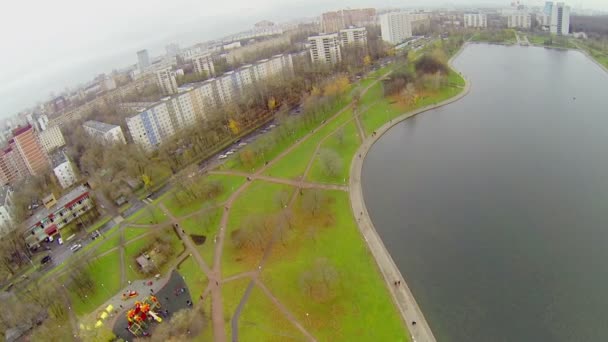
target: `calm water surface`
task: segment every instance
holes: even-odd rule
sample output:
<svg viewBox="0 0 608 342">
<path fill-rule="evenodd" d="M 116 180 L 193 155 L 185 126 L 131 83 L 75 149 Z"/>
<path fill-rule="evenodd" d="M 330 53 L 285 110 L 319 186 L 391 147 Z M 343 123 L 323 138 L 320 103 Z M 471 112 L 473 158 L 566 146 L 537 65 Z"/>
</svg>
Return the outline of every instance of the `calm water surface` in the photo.
<svg viewBox="0 0 608 342">
<path fill-rule="evenodd" d="M 608 75 L 579 52 L 550 50 L 542 48 L 469 45 L 456 60 L 455 66 L 473 82 L 470 94 L 456 103 L 411 119 L 394 127 L 374 145 L 363 166 L 363 187 L 366 203 L 374 224 L 413 292 L 439 341 L 608 341 Z"/>
</svg>

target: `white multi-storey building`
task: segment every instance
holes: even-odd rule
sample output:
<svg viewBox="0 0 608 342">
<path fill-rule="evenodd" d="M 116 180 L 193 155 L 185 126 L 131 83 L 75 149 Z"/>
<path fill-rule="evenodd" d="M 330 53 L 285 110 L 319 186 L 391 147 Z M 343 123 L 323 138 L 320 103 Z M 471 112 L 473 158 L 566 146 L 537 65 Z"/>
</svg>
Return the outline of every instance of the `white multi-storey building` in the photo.
<svg viewBox="0 0 608 342">
<path fill-rule="evenodd" d="M 208 55 L 202 55 L 196 56 L 192 58 L 193 63 L 195 72 L 199 73 L 200 74 L 205 73 L 209 76 L 214 76 L 215 74 L 215 69 L 213 61 L 211 56 L 207 54 Z"/>
<path fill-rule="evenodd" d="M 16 226 L 13 221 L 14 219 L 12 213 L 12 192 L 11 187 L 5 186 L 0 188 L 0 238 L 11 232 Z"/>
<path fill-rule="evenodd" d="M 464 16 L 464 21 L 465 27 L 470 28 L 483 28 L 487 27 L 487 15 L 482 13 L 465 13 Z"/>
<path fill-rule="evenodd" d="M 339 31 L 340 40 L 342 45 L 343 46 L 351 44 L 359 46 L 363 46 L 367 44 L 367 31 L 365 27 L 353 27 L 349 28 L 343 29 Z"/>
<path fill-rule="evenodd" d="M 47 128 L 47 129 L 43 131 L 38 133 L 38 137 L 42 146 L 47 153 L 51 152 L 56 149 L 66 144 L 64 137 L 59 127 L 60 126 L 52 126 Z"/>
<path fill-rule="evenodd" d="M 530 29 L 532 25 L 532 19 L 531 14 L 524 10 L 520 10 L 522 11 L 518 11 L 506 14 L 507 20 L 507 26 L 510 28 L 515 28 Z"/>
<path fill-rule="evenodd" d="M 390 12 L 380 16 L 381 35 L 383 40 L 391 44 L 398 44 L 411 37 L 412 33 L 411 20 L 410 13 L 406 12 Z"/>
<path fill-rule="evenodd" d="M 117 143 L 126 144 L 126 141 L 124 135 L 120 126 L 116 125 L 109 124 L 97 121 L 89 120 L 91 121 L 87 121 L 82 125 L 86 133 L 93 137 L 101 140 L 106 143 Z"/>
<path fill-rule="evenodd" d="M 312 61 L 326 63 L 335 64 L 341 61 L 340 39 L 337 33 L 331 33 L 329 34 L 322 34 L 315 36 L 308 37 L 308 41 L 310 45 L 310 53 Z"/>
<path fill-rule="evenodd" d="M 157 84 L 161 90 L 165 94 L 173 94 L 177 93 L 178 89 L 175 72 L 173 71 L 171 67 L 165 67 L 155 71 L 156 75 L 156 80 Z"/>
<path fill-rule="evenodd" d="M 139 113 L 130 117 L 126 118 L 127 126 L 134 142 L 147 150 L 155 149 L 159 145 L 175 134 L 175 131 L 170 118 L 166 103 L 160 102 L 149 108 L 145 109 Z"/>
<path fill-rule="evenodd" d="M 545 7 L 545 12 L 549 17 L 549 31 L 554 34 L 561 35 L 569 35 L 570 19 L 570 7 L 565 5 L 563 2 L 546 2 Z"/>
<path fill-rule="evenodd" d="M 58 151 L 49 157 L 51 157 L 53 171 L 62 188 L 64 189 L 68 188 L 72 185 L 77 181 L 77 176 L 71 163 L 63 151 Z"/>
</svg>

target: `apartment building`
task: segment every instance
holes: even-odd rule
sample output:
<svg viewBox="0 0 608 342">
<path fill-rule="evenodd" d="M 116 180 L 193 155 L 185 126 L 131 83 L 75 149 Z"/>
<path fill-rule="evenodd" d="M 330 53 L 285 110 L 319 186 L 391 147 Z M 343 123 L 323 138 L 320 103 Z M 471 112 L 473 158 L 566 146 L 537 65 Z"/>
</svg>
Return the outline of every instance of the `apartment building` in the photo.
<svg viewBox="0 0 608 342">
<path fill-rule="evenodd" d="M 34 176 L 40 175 L 46 171 L 50 165 L 50 161 L 48 155 L 40 143 L 31 124 L 26 126 L 18 128 L 13 131 L 13 136 L 14 144 L 22 158 L 29 173 Z"/>
<path fill-rule="evenodd" d="M 176 74 L 171 67 L 164 67 L 155 71 L 157 85 L 158 85 L 162 93 L 168 95 L 174 94 L 178 92 L 178 88 L 176 78 Z"/>
<path fill-rule="evenodd" d="M 466 28 L 486 28 L 487 26 L 487 16 L 486 14 L 478 13 L 465 13 L 464 16 L 464 24 Z"/>
<path fill-rule="evenodd" d="M 402 43 L 405 40 L 412 37 L 412 29 L 410 17 L 410 13 L 406 12 L 390 12 L 380 16 L 380 22 L 382 39 L 387 42 L 394 45 Z"/>
<path fill-rule="evenodd" d="M 513 28 L 530 29 L 532 26 L 532 18 L 531 14 L 524 10 L 520 10 L 510 13 L 506 14 L 507 21 L 507 25 L 509 28 Z"/>
<path fill-rule="evenodd" d="M 12 196 L 13 190 L 8 186 L 0 187 L 0 238 L 8 234 L 16 227 L 13 223 L 14 218 L 12 212 Z"/>
<path fill-rule="evenodd" d="M 72 190 L 67 194 L 57 200 L 52 196 L 44 201 L 46 205 L 39 209 L 23 223 L 24 227 L 23 234 L 26 244 L 31 248 L 38 247 L 40 243 L 49 237 L 57 235 L 63 227 L 95 208 L 95 204 L 89 193 L 88 189 L 81 185 Z"/>
<path fill-rule="evenodd" d="M 308 41 L 310 45 L 310 53 L 311 59 L 315 64 L 316 62 L 334 64 L 339 63 L 341 60 L 340 39 L 338 33 L 330 33 L 328 34 L 322 34 L 315 36 L 308 37 Z"/>
<path fill-rule="evenodd" d="M 117 143 L 126 144 L 126 140 L 124 136 L 123 132 L 120 126 L 92 120 L 89 120 L 82 124 L 83 128 L 87 134 L 104 142 L 110 144 Z"/>
<path fill-rule="evenodd" d="M 9 184 L 13 184 L 28 176 L 29 174 L 22 157 L 16 147 L 13 139 L 11 139 L 8 144 L 9 146 L 5 147 L 0 153 L 0 180 L 3 185 Z"/>
<path fill-rule="evenodd" d="M 211 56 L 207 54 L 208 55 L 201 55 L 193 57 L 192 60 L 195 72 L 201 74 L 205 73 L 209 76 L 215 76 L 215 69 L 213 61 Z"/>
<path fill-rule="evenodd" d="M 340 41 L 342 46 L 348 45 L 365 46 L 367 43 L 367 31 L 365 27 L 352 27 L 344 29 L 339 31 Z"/>
<path fill-rule="evenodd" d="M 546 2 L 544 11 L 549 17 L 549 30 L 552 34 L 563 35 L 568 35 L 570 27 L 570 7 L 565 5 L 563 2 L 551 2 Z"/>
<path fill-rule="evenodd" d="M 134 142 L 147 150 L 152 150 L 171 137 L 178 131 L 194 124 L 199 120 L 204 120 L 208 118 L 211 111 L 218 106 L 225 105 L 237 100 L 246 88 L 258 82 L 275 77 L 288 77 L 293 76 L 293 65 L 292 54 L 283 54 L 271 57 L 226 73 L 218 77 L 209 79 L 203 82 L 188 84 L 178 89 L 179 93 L 165 98 L 158 102 L 140 109 L 138 113 L 126 119 L 128 129 Z"/>
<path fill-rule="evenodd" d="M 326 12 L 321 15 L 321 30 L 326 33 L 333 32 L 338 32 L 339 30 L 347 28 L 351 26 L 362 26 L 375 24 L 376 18 L 376 10 L 373 8 L 367 8 L 365 9 L 349 9 L 332 12 Z"/>
<path fill-rule="evenodd" d="M 147 68 L 150 66 L 150 60 L 148 52 L 146 49 L 137 52 L 138 63 L 138 67 L 141 72 L 142 72 Z"/>
<path fill-rule="evenodd" d="M 52 126 L 38 133 L 38 137 L 42 146 L 46 153 L 50 153 L 54 150 L 65 145 L 66 143 L 63 135 L 59 127 L 60 126 Z"/>
<path fill-rule="evenodd" d="M 54 153 L 50 156 L 51 160 L 51 166 L 53 170 L 55 176 L 63 189 L 67 189 L 75 183 L 77 179 L 77 175 L 72 164 L 65 153 L 65 151 L 59 150 Z"/>
</svg>

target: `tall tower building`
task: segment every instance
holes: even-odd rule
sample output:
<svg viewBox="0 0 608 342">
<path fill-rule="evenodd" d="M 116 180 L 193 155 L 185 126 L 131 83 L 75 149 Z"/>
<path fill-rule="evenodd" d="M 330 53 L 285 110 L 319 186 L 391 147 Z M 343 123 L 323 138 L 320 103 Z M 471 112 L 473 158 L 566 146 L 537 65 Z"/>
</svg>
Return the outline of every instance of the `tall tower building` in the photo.
<svg viewBox="0 0 608 342">
<path fill-rule="evenodd" d="M 178 88 L 176 79 L 176 75 L 174 71 L 173 72 L 170 66 L 166 68 L 160 69 L 156 71 L 156 78 L 157 84 L 163 93 L 164 94 L 169 95 L 174 94 L 178 92 Z"/>
<path fill-rule="evenodd" d="M 150 66 L 150 61 L 148 51 L 145 49 L 137 52 L 138 62 L 138 66 L 139 70 L 143 72 L 146 68 Z"/>
<path fill-rule="evenodd" d="M 22 158 L 29 173 L 34 176 L 44 173 L 50 166 L 50 160 L 48 155 L 39 141 L 31 125 L 26 125 L 28 126 L 18 128 L 13 131 L 14 143 Z"/>
<path fill-rule="evenodd" d="M 320 34 L 322 35 L 308 37 L 308 41 L 310 45 L 310 50 L 311 58 L 313 62 L 320 62 L 334 64 L 340 62 L 341 60 L 340 39 L 338 33 L 332 33 L 330 34 Z"/>
<path fill-rule="evenodd" d="M 380 16 L 381 34 L 383 40 L 392 44 L 398 44 L 402 42 L 406 39 L 412 37 L 412 31 L 409 13 L 405 12 L 390 12 Z"/>
</svg>

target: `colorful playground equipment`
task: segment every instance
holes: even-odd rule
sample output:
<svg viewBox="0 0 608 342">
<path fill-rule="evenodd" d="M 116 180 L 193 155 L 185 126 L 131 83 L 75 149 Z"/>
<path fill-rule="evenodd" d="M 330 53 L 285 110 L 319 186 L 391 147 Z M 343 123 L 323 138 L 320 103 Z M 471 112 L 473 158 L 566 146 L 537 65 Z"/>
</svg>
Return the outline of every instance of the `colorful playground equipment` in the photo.
<svg viewBox="0 0 608 342">
<path fill-rule="evenodd" d="M 146 329 L 148 328 L 149 324 L 155 321 L 161 324 L 162 319 L 155 311 L 159 310 L 161 306 L 156 296 L 152 295 L 143 300 L 142 302 L 136 301 L 133 308 L 127 311 L 128 330 L 136 337 L 147 335 Z"/>
</svg>

